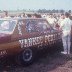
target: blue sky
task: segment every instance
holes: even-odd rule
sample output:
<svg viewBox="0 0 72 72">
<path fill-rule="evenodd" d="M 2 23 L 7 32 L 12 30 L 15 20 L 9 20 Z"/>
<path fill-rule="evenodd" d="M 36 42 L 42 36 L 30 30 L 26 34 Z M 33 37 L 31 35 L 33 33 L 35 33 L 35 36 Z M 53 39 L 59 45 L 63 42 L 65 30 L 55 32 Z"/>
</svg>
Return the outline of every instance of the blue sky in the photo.
<svg viewBox="0 0 72 72">
<path fill-rule="evenodd" d="M 39 9 L 45 9 L 43 8 L 48 9 L 59 9 L 70 10 L 71 9 L 72 11 L 72 0 L 0 0 L 0 10 L 11 10 L 24 9 L 36 9 L 34 10 Z"/>
</svg>

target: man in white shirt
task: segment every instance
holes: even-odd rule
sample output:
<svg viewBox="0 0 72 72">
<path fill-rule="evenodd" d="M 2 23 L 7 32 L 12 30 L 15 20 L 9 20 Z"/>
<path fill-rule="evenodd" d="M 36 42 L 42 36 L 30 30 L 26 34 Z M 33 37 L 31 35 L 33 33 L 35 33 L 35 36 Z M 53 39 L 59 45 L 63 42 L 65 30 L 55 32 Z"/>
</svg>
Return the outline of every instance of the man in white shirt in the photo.
<svg viewBox="0 0 72 72">
<path fill-rule="evenodd" d="M 66 12 L 65 15 L 65 19 L 61 22 L 60 27 L 60 29 L 61 27 L 63 31 L 62 38 L 64 50 L 65 51 L 61 53 L 67 54 L 70 54 L 70 48 L 71 42 L 70 44 L 71 33 L 71 29 L 72 23 L 70 19 L 69 18 L 69 13 Z"/>
<path fill-rule="evenodd" d="M 12 17 L 9 16 L 7 11 L 4 11 L 4 18 L 6 19 L 10 19 Z"/>
<path fill-rule="evenodd" d="M 52 27 L 55 27 L 55 24 L 57 20 L 53 17 L 53 13 L 52 15 L 51 13 L 49 17 L 47 17 L 47 20 Z"/>
<path fill-rule="evenodd" d="M 59 19 L 58 22 L 59 26 L 64 19 L 65 19 L 65 15 L 63 14 L 61 14 Z"/>
</svg>

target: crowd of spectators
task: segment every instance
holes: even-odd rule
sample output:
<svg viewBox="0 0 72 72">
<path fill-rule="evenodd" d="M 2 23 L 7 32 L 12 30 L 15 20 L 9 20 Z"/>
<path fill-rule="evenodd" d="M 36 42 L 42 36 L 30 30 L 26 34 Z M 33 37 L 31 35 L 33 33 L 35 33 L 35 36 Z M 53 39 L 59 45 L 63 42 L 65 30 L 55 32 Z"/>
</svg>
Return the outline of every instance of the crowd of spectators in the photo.
<svg viewBox="0 0 72 72">
<path fill-rule="evenodd" d="M 24 13 L 13 16 L 9 16 L 7 11 L 4 11 L 4 16 L 2 17 L 6 19 L 13 18 L 42 18 L 46 19 L 51 26 L 56 29 L 64 31 L 63 32 L 62 38 L 63 42 L 64 52 L 62 53 L 69 54 L 70 54 L 70 42 L 71 36 L 70 35 L 72 24 L 72 15 L 67 12 L 64 14 L 51 14 L 53 13 L 49 14 L 36 14 L 38 13 L 30 14 L 26 14 Z"/>
</svg>

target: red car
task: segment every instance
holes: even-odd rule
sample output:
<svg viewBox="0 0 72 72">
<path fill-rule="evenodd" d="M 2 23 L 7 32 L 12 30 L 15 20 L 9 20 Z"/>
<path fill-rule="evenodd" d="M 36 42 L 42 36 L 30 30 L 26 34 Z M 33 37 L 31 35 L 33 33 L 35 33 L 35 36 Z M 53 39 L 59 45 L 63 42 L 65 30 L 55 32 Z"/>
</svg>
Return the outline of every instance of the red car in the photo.
<svg viewBox="0 0 72 72">
<path fill-rule="evenodd" d="M 35 58 L 35 55 L 37 55 L 37 50 L 47 49 L 48 51 L 52 50 L 53 51 L 61 51 L 63 50 L 62 45 L 63 47 L 62 42 L 62 31 L 59 31 L 52 28 L 48 23 L 46 19 L 40 18 L 35 19 L 31 18 L 27 18 L 23 19 L 19 18 L 21 19 L 0 19 L 0 57 L 5 56 L 11 55 L 15 55 L 17 59 L 17 61 L 21 63 L 21 64 L 25 64 L 27 65 L 31 63 L 32 63 Z"/>
</svg>

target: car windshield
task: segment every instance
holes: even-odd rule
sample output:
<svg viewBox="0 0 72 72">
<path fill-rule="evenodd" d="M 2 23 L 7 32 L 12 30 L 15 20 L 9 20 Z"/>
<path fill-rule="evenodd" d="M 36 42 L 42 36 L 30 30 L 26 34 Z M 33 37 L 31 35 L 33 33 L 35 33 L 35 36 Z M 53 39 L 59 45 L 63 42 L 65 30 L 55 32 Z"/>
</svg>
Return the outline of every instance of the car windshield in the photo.
<svg viewBox="0 0 72 72">
<path fill-rule="evenodd" d="M 8 34 L 13 32 L 16 25 L 16 21 L 12 20 L 0 20 L 0 33 L 8 33 Z"/>
</svg>

